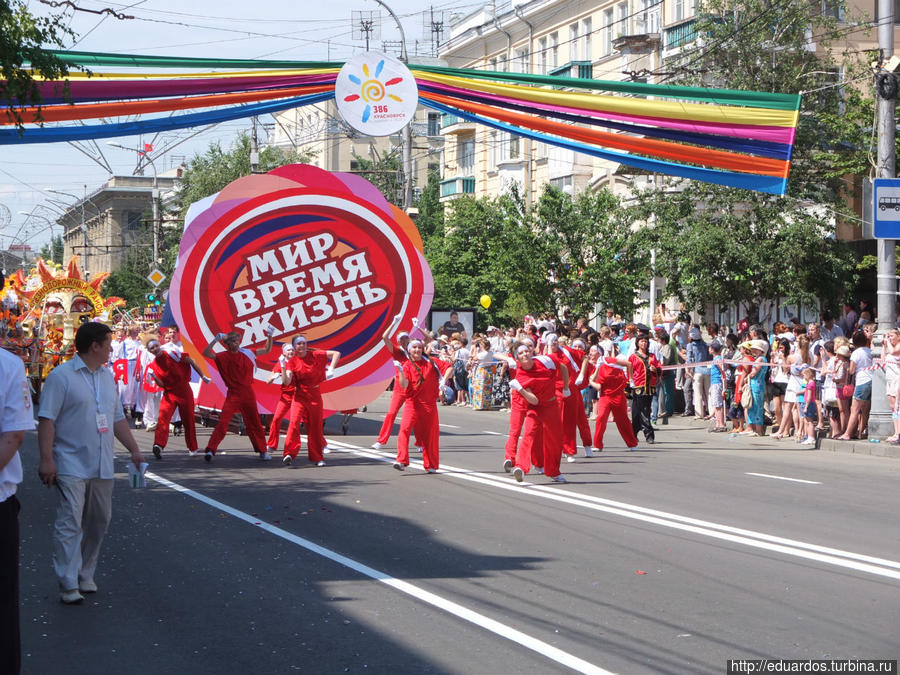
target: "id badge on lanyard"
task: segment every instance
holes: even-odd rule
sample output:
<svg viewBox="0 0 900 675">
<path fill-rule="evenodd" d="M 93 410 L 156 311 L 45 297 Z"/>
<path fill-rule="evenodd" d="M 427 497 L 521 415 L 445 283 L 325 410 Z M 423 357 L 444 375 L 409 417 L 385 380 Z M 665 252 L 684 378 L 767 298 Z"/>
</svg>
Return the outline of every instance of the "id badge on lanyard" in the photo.
<svg viewBox="0 0 900 675">
<path fill-rule="evenodd" d="M 101 412 L 100 389 L 96 382 L 96 378 L 94 372 L 89 379 L 82 371 L 82 374 L 94 393 L 96 408 L 96 421 L 97 429 L 100 434 L 108 433 L 110 430 L 108 418 L 106 414 Z"/>
</svg>

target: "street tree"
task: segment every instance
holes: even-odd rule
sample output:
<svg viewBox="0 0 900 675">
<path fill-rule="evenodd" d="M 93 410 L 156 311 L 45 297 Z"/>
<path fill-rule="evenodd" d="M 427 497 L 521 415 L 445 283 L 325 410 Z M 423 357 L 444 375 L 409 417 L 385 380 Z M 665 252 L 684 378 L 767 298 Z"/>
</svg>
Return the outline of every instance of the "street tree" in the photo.
<svg viewBox="0 0 900 675">
<path fill-rule="evenodd" d="M 36 16 L 30 12 L 25 0 L 0 0 L 0 79 L 0 105 L 5 107 L 7 121 L 14 123 L 21 129 L 22 122 L 21 109 L 28 106 L 39 106 L 42 100 L 39 88 L 40 81 L 44 79 L 63 80 L 69 73 L 68 65 L 51 52 L 53 47 L 63 48 L 74 34 L 68 26 L 68 17 L 61 14 L 52 14 L 45 16 Z M 63 85 L 60 95 L 67 95 L 67 85 Z"/>
<path fill-rule="evenodd" d="M 595 192 L 583 192 L 574 198 L 548 185 L 536 204 L 534 212 L 535 226 L 550 259 L 550 281 L 552 288 L 553 309 L 558 313 L 565 307 L 575 315 L 593 318 L 601 309 L 612 308 L 621 314 L 630 316 L 639 304 L 635 289 L 646 288 L 649 282 L 649 250 L 642 247 L 641 240 L 633 231 L 633 212 L 624 208 L 619 199 L 606 189 Z"/>
</svg>

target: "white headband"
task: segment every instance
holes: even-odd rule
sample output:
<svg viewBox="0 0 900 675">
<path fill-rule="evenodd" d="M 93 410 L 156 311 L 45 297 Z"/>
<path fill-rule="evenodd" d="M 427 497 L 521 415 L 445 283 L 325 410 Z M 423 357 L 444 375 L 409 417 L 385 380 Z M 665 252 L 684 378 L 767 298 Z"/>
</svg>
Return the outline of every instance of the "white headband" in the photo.
<svg viewBox="0 0 900 675">
<path fill-rule="evenodd" d="M 298 343 L 306 343 L 307 341 L 305 337 L 303 336 L 296 336 L 292 341 L 292 346 L 296 347 Z"/>
</svg>

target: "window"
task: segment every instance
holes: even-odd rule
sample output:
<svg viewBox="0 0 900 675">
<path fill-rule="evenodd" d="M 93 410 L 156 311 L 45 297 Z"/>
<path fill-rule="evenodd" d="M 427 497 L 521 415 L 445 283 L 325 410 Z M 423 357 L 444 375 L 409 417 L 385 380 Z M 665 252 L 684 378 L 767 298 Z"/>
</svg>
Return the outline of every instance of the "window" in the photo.
<svg viewBox="0 0 900 675">
<path fill-rule="evenodd" d="M 457 161 L 460 171 L 471 171 L 474 167 L 475 141 L 472 137 L 465 139 L 459 139 L 457 145 Z"/>
<path fill-rule="evenodd" d="M 498 133 L 495 129 L 488 133 L 489 163 L 488 170 L 494 170 L 500 158 L 498 143 Z"/>
<path fill-rule="evenodd" d="M 616 5 L 616 21 L 612 33 L 614 39 L 624 34 L 629 34 L 627 23 L 628 21 L 628 3 L 624 2 Z"/>
<path fill-rule="evenodd" d="M 548 70 L 547 66 L 548 62 L 547 43 L 547 37 L 538 39 L 539 61 L 541 74 L 547 74 Z"/>
<path fill-rule="evenodd" d="M 680 21 L 685 18 L 684 9 L 684 0 L 674 0 L 672 7 L 672 21 Z"/>
<path fill-rule="evenodd" d="M 830 17 L 840 21 L 844 20 L 843 6 L 841 2 L 834 0 L 822 0 L 822 15 L 826 17 Z M 897 2 L 895 0 L 894 17 L 895 24 L 897 21 Z M 876 13 L 877 11 L 877 0 L 876 2 Z"/>
<path fill-rule="evenodd" d="M 497 71 L 497 57 L 493 57 L 489 59 L 489 70 L 493 71 Z"/>
<path fill-rule="evenodd" d="M 528 47 L 516 50 L 516 72 L 523 73 L 530 73 L 529 62 L 529 58 Z"/>
<path fill-rule="evenodd" d="M 435 112 L 427 112 L 427 136 L 439 136 L 441 127 L 441 113 Z"/>
<path fill-rule="evenodd" d="M 613 32 L 614 28 L 613 23 L 613 9 L 611 8 L 604 11 L 603 16 L 603 25 L 601 34 L 602 46 L 601 44 L 602 56 L 609 56 L 612 52 L 612 48 Z"/>
<path fill-rule="evenodd" d="M 553 32 L 549 38 L 550 45 L 549 62 L 549 70 L 548 72 L 556 69 L 558 65 L 558 32 Z"/>
<path fill-rule="evenodd" d="M 552 186 L 561 191 L 569 195 L 573 194 L 573 176 L 571 175 L 561 177 L 552 179 L 549 181 Z"/>
<path fill-rule="evenodd" d="M 590 17 L 582 21 L 582 31 L 583 35 L 582 44 L 582 53 L 580 61 L 592 61 L 591 44 L 592 21 Z"/>
<path fill-rule="evenodd" d="M 569 26 L 569 62 L 578 61 L 579 24 L 575 23 Z"/>
<path fill-rule="evenodd" d="M 894 24 L 900 24 L 900 0 L 894 0 L 893 7 L 894 5 L 893 14 Z M 879 21 L 879 0 L 874 0 L 874 13 L 876 25 Z"/>
<path fill-rule="evenodd" d="M 125 211 L 126 229 L 128 231 L 136 231 L 140 229 L 143 221 L 141 211 Z"/>
</svg>

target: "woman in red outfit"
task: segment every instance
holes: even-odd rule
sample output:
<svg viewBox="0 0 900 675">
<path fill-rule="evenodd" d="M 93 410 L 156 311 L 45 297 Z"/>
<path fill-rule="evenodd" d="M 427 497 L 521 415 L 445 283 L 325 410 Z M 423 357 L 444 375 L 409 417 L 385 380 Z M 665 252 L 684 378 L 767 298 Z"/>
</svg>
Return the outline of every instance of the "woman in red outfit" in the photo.
<svg viewBox="0 0 900 675">
<path fill-rule="evenodd" d="M 442 380 L 453 372 L 449 370 L 442 376 L 438 367 L 433 361 L 424 356 L 424 346 L 421 340 L 411 340 L 408 344 L 409 360 L 402 364 L 398 361 L 393 362 L 398 370 L 398 379 L 404 399 L 400 430 L 398 434 L 398 454 L 393 468 L 402 471 L 409 465 L 409 436 L 412 431 L 423 445 L 423 464 L 427 473 L 437 473 L 439 462 L 439 427 L 437 403 Z"/>
<path fill-rule="evenodd" d="M 639 430 L 643 430 L 646 439 L 649 444 L 654 443 L 655 437 L 651 421 L 651 409 L 653 396 L 656 390 L 658 379 L 662 372 L 659 362 L 654 355 L 649 352 L 649 336 L 644 333 L 635 338 L 635 351 L 628 357 L 632 367 L 632 427 L 635 437 Z"/>
<path fill-rule="evenodd" d="M 603 440 L 609 415 L 611 413 L 617 428 L 628 450 L 633 450 L 638 444 L 628 413 L 625 389 L 632 375 L 631 362 L 624 356 L 617 357 L 603 356 L 603 348 L 598 346 L 600 357 L 597 362 L 589 383 L 599 392 L 593 447 L 597 451 L 603 451 Z"/>
<path fill-rule="evenodd" d="M 150 372 L 153 379 L 163 390 L 154 437 L 153 454 L 159 460 L 168 441 L 170 420 L 177 408 L 183 424 L 186 445 L 190 455 L 196 454 L 198 447 L 194 418 L 194 397 L 190 386 L 192 366 L 204 380 L 209 383 L 209 378 L 203 376 L 195 362 L 187 355 L 176 351 L 170 352 L 164 351 L 157 339 L 150 339 L 146 346 L 147 351 L 155 357 Z"/>
<path fill-rule="evenodd" d="M 512 472 L 517 455 L 517 451 L 529 404 L 511 383 L 510 392 L 510 408 L 509 431 L 505 448 L 505 455 L 503 465 L 504 470 L 508 473 Z M 540 435 L 540 426 L 537 430 L 538 437 L 536 442 L 532 444 L 532 451 L 531 464 L 536 467 L 539 473 L 543 473 L 543 464 L 542 445 Z M 506 358 L 509 366 L 511 382 L 515 377 L 515 372 L 518 366 L 518 361 L 510 357 L 499 357 Z M 522 343 L 532 350 L 534 346 L 530 338 L 523 338 Z"/>
<path fill-rule="evenodd" d="M 294 347 L 290 344 L 283 344 L 282 349 L 282 354 L 272 371 L 267 383 L 271 383 L 277 378 L 281 380 L 280 397 L 273 414 L 267 442 L 267 452 L 273 452 L 278 449 L 282 421 L 289 413 L 294 397 L 295 387 L 293 383 L 288 383 L 285 372 L 287 363 L 294 355 Z"/>
<path fill-rule="evenodd" d="M 559 470 L 562 450 L 560 405 L 556 395 L 558 375 L 556 364 L 549 356 L 534 356 L 532 346 L 518 343 L 514 350 L 517 363 L 515 379 L 510 381 L 510 386 L 520 394 L 528 404 L 522 433 L 523 437 L 516 454 L 514 477 L 520 483 L 531 467 L 533 455 L 540 453 L 543 459 L 545 474 L 555 482 L 562 483 L 567 482 Z M 536 444 L 541 446 L 540 452 L 535 449 Z"/>
<path fill-rule="evenodd" d="M 306 422 L 308 458 L 318 466 L 325 466 L 323 451 L 323 438 L 321 431 L 323 420 L 323 405 L 319 385 L 330 376 L 341 356 L 340 352 L 332 350 L 309 350 L 305 337 L 299 336 L 292 341 L 295 353 L 285 366 L 285 381 L 295 387 L 294 398 L 292 402 L 282 464 L 289 466 L 298 454 L 301 444 L 299 430 L 301 420 Z M 330 366 L 327 359 L 331 359 Z"/>
<path fill-rule="evenodd" d="M 395 375 L 392 394 L 388 410 L 383 421 L 377 440 L 371 447 L 376 450 L 381 449 L 388 441 L 397 415 L 404 403 L 404 399 L 399 382 L 399 377 Z M 410 338 L 406 331 L 399 332 L 396 337 L 397 343 L 391 342 L 390 336 L 398 326 L 402 316 L 397 315 L 391 324 L 385 331 L 382 337 L 383 344 L 391 352 L 393 360 L 402 363 L 408 360 L 407 348 Z"/>
</svg>

